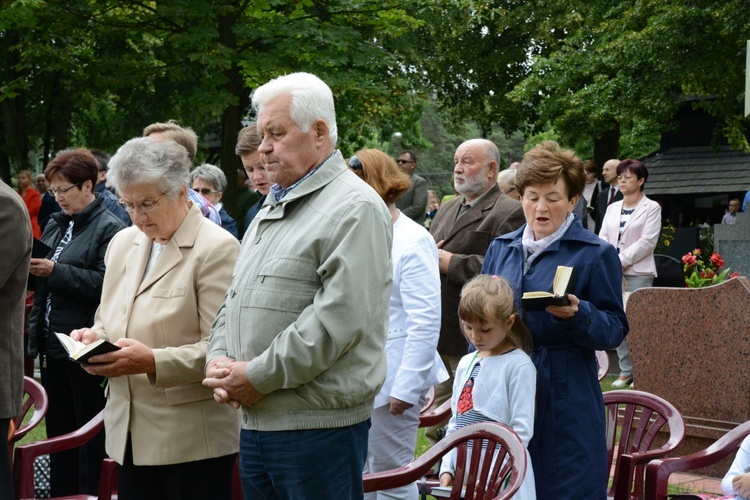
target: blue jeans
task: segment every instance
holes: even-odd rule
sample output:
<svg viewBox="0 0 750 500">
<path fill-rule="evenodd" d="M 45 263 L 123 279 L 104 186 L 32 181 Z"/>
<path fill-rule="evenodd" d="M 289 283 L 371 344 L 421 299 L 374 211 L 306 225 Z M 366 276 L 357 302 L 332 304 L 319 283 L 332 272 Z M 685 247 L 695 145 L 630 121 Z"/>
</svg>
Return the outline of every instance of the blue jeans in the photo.
<svg viewBox="0 0 750 500">
<path fill-rule="evenodd" d="M 367 454 L 368 436 L 370 420 L 342 428 L 287 431 L 266 431 L 242 430 L 240 437 L 240 453 L 239 470 L 244 496 L 248 499 L 308 499 L 312 500 L 327 499 L 363 499 L 362 473 Z"/>
</svg>

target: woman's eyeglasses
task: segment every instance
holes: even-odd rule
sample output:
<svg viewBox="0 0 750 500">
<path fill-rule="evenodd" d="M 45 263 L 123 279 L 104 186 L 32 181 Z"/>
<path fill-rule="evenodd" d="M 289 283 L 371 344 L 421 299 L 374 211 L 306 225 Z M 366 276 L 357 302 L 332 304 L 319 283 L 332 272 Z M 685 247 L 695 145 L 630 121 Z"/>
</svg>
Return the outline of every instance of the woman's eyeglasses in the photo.
<svg viewBox="0 0 750 500">
<path fill-rule="evenodd" d="M 78 183 L 80 184 L 75 184 L 66 188 L 55 188 L 51 187 L 48 189 L 48 193 L 53 196 L 56 196 L 57 194 L 64 195 L 74 188 L 77 187 L 80 189 L 82 187 L 82 183 Z"/>
<path fill-rule="evenodd" d="M 161 200 L 166 194 L 165 193 L 155 199 L 144 201 L 134 204 L 123 201 L 118 202 L 120 206 L 129 213 L 133 213 L 137 209 L 140 213 L 145 213 L 149 212 L 153 210 L 157 202 Z"/>
<path fill-rule="evenodd" d="M 195 191 L 205 196 L 209 195 L 210 194 L 216 194 L 220 193 L 220 191 L 208 189 L 209 188 L 191 188 Z"/>
<path fill-rule="evenodd" d="M 351 156 L 348 163 L 349 167 L 353 169 L 354 170 L 362 170 L 363 166 L 361 162 L 358 158 L 358 157 L 354 155 L 352 156 Z"/>
</svg>

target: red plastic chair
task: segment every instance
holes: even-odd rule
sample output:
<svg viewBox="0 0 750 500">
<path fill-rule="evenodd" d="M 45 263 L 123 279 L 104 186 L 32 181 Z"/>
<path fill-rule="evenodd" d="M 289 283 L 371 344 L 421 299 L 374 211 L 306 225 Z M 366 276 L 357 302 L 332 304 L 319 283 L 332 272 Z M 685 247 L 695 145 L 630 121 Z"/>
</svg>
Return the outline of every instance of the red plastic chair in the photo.
<svg viewBox="0 0 750 500">
<path fill-rule="evenodd" d="M 433 465 L 453 448 L 457 449 L 455 480 L 451 490 L 451 499 L 509 499 L 518 491 L 526 473 L 526 449 L 517 434 L 507 426 L 494 422 L 485 422 L 467 426 L 452 433 L 411 463 L 398 469 L 364 475 L 364 492 L 370 492 L 384 490 L 404 486 L 419 480 Z M 483 449 L 483 440 L 487 441 L 487 446 Z M 472 441 L 471 451 L 466 445 Z M 465 488 L 465 495 L 461 495 Z"/>
<path fill-rule="evenodd" d="M 435 399 L 436 393 L 436 387 L 432 386 L 428 391 L 425 397 L 425 402 L 420 411 L 420 414 L 425 413 L 432 405 Z"/>
<path fill-rule="evenodd" d="M 598 366 L 598 380 L 601 381 L 606 377 L 609 371 L 610 361 L 609 356 L 606 351 L 596 350 L 595 354 Z"/>
<path fill-rule="evenodd" d="M 38 425 L 44 418 L 48 410 L 49 402 L 46 392 L 41 384 L 32 378 L 24 376 L 24 398 L 21 412 L 13 420 L 16 429 L 14 434 L 9 441 L 11 456 L 14 444 L 24 438 L 27 433 Z M 24 420 L 33 408 L 33 412 L 30 419 L 24 424 Z"/>
<path fill-rule="evenodd" d="M 33 308 L 34 297 L 35 293 L 32 291 L 27 291 L 25 305 L 24 323 L 23 344 L 24 346 L 28 345 L 29 337 L 29 321 L 31 309 Z M 27 355 L 24 355 L 24 376 L 33 377 L 34 373 L 34 359 Z"/>
<path fill-rule="evenodd" d="M 430 411 L 426 411 L 428 408 L 422 410 L 419 416 L 419 428 L 434 426 L 444 421 L 450 417 L 451 413 L 451 401 L 448 399 L 435 409 Z"/>
<path fill-rule="evenodd" d="M 450 398 L 433 410 L 428 411 L 434 400 L 434 386 L 432 390 L 433 399 L 429 405 L 425 404 L 419 416 L 419 427 L 423 428 L 437 425 L 449 418 L 451 414 L 451 402 Z M 431 488 L 439 485 L 439 481 L 436 470 L 429 470 L 421 479 L 418 487 L 421 497 L 425 499 Z"/>
<path fill-rule="evenodd" d="M 650 460 L 663 457 L 678 446 L 685 437 L 685 425 L 682 416 L 671 403 L 653 394 L 634 390 L 616 390 L 603 393 L 604 403 L 606 408 L 607 452 L 608 463 L 613 465 L 614 473 L 612 485 L 608 493 L 608 498 L 619 500 L 639 500 L 644 498 L 644 484 L 645 466 Z M 660 447 L 652 448 L 660 432 L 669 437 Z M 670 433 L 664 434 L 666 425 Z"/>
<path fill-rule="evenodd" d="M 646 466 L 646 500 L 667 500 L 668 479 L 672 473 L 692 470 L 712 465 L 739 449 L 742 442 L 750 433 L 750 420 L 731 430 L 705 449 L 685 456 L 653 460 Z"/>
<path fill-rule="evenodd" d="M 17 446 L 14 451 L 13 472 L 14 489 L 17 499 L 34 499 L 34 461 L 38 456 L 72 449 L 80 446 L 87 442 L 102 430 L 104 426 L 104 409 L 81 428 L 73 432 L 33 443 Z M 110 491 L 110 485 L 102 481 L 99 490 L 100 498 L 106 498 L 106 492 Z M 90 496 L 82 495 L 65 497 L 69 499 L 86 499 Z"/>
</svg>

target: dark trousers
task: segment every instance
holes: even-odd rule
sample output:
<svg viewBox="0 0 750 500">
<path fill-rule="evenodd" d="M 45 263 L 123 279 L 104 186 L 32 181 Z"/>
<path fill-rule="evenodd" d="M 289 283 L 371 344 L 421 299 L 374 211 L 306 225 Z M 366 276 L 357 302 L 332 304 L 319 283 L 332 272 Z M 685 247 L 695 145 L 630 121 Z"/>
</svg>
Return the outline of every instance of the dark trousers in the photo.
<svg viewBox="0 0 750 500">
<path fill-rule="evenodd" d="M 123 500 L 199 500 L 207 499 L 218 500 L 232 500 L 232 475 L 236 454 L 215 458 L 169 465 L 149 466 L 138 466 L 133 464 L 132 451 L 130 440 L 128 440 L 124 463 L 117 467 L 118 489 L 118 499 Z"/>
<path fill-rule="evenodd" d="M 354 500 L 363 499 L 363 470 L 367 454 L 370 420 L 355 425 L 341 428 L 288 431 L 264 431 L 242 430 L 240 440 L 240 474 L 244 498 L 256 500 L 271 499 L 298 500 L 341 499 Z"/>
<path fill-rule="evenodd" d="M 14 498 L 13 491 L 11 466 L 8 451 L 8 441 L 7 437 L 9 425 L 11 419 L 7 418 L 0 418 L 0 499 L 10 499 Z"/>
<path fill-rule="evenodd" d="M 46 363 L 42 363 L 41 372 L 42 384 L 49 396 L 49 407 L 46 417 L 47 437 L 54 437 L 77 430 L 99 413 L 104 408 L 105 402 L 104 391 L 102 387 L 103 377 L 90 375 L 77 364 L 67 359 L 57 360 L 47 358 Z M 85 445 L 78 448 L 50 455 L 50 490 L 53 497 L 85 493 L 91 495 L 97 495 L 102 461 L 106 457 L 104 431 L 102 431 Z"/>
</svg>

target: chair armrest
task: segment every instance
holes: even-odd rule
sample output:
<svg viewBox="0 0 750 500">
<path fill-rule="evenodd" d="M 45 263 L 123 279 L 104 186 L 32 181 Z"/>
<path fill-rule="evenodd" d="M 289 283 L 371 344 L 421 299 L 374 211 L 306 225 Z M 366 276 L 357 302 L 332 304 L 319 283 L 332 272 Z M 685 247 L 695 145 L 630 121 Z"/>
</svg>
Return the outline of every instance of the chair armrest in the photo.
<svg viewBox="0 0 750 500">
<path fill-rule="evenodd" d="M 82 427 L 73 432 L 59 436 L 16 447 L 14 451 L 13 472 L 14 487 L 18 494 L 19 498 L 34 498 L 34 477 L 33 464 L 36 457 L 43 455 L 76 448 L 87 442 L 102 430 L 104 425 L 104 410 L 103 410 Z"/>
<path fill-rule="evenodd" d="M 419 415 L 419 427 L 428 427 L 439 424 L 449 418 L 451 413 L 451 402 L 450 399 L 444 402 L 437 408 L 429 412 Z"/>
<path fill-rule="evenodd" d="M 623 453 L 618 460 L 617 484 L 615 488 L 615 498 L 631 498 L 630 490 L 633 484 L 635 477 L 635 469 L 640 465 L 645 465 L 653 460 L 663 457 L 673 448 L 665 449 L 666 445 L 658 449 L 631 453 Z"/>
<path fill-rule="evenodd" d="M 668 481 L 672 473 L 687 471 L 711 465 L 732 453 L 734 449 L 715 450 L 714 452 L 709 452 L 705 449 L 686 456 L 651 460 L 646 467 L 646 474 L 645 478 L 646 490 L 645 500 L 666 500 L 668 492 Z"/>
<path fill-rule="evenodd" d="M 737 450 L 746 436 L 750 434 L 750 420 L 728 432 L 707 448 L 684 456 L 653 460 L 646 466 L 646 477 L 645 481 L 646 491 L 645 500 L 666 500 L 668 480 L 670 475 L 675 472 L 682 472 L 696 469 L 712 465 Z"/>
</svg>

